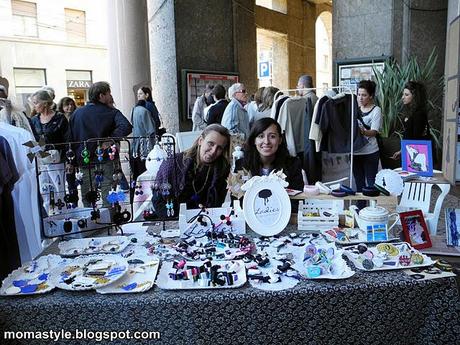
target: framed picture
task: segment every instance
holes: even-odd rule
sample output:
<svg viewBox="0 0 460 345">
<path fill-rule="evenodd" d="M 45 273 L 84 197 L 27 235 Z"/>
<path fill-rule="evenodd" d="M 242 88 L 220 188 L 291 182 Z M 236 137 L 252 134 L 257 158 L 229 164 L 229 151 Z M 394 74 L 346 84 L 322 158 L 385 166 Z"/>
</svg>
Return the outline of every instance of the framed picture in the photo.
<svg viewBox="0 0 460 345">
<path fill-rule="evenodd" d="M 405 239 L 413 247 L 417 249 L 430 248 L 432 245 L 428 230 L 423 214 L 422 210 L 414 210 L 400 213 L 400 218 L 402 226 Z"/>
<path fill-rule="evenodd" d="M 193 107 L 197 98 L 203 94 L 207 84 L 213 84 L 211 85 L 222 84 L 226 90 L 233 84 L 239 82 L 239 77 L 237 73 L 231 72 L 214 72 L 208 71 L 188 70 L 184 69 L 182 72 L 182 109 L 186 119 L 192 119 L 192 115 Z"/>
<path fill-rule="evenodd" d="M 402 169 L 411 172 L 416 173 L 421 176 L 433 176 L 432 142 L 428 140 L 401 140 L 401 147 Z"/>
<path fill-rule="evenodd" d="M 273 236 L 284 230 L 290 220 L 291 212 L 291 205 L 289 196 L 285 189 L 281 184 L 266 176 L 261 177 L 256 176 L 251 179 L 253 182 L 246 191 L 243 201 L 243 210 L 246 222 L 253 231 L 263 236 Z"/>
<path fill-rule="evenodd" d="M 336 85 L 347 86 L 354 90 L 356 90 L 358 83 L 362 80 L 371 80 L 375 81 L 374 68 L 382 72 L 384 68 L 384 62 L 389 56 L 380 56 L 378 57 L 371 57 L 355 59 L 337 60 L 335 61 L 336 67 Z"/>
</svg>

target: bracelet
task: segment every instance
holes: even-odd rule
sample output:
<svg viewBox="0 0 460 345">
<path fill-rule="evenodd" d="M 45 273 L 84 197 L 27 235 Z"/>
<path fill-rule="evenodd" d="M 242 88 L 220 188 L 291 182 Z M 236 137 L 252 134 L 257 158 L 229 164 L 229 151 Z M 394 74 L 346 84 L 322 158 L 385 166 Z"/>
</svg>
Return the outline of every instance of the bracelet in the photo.
<svg viewBox="0 0 460 345">
<path fill-rule="evenodd" d="M 368 196 L 373 197 L 378 196 L 380 195 L 380 191 L 374 187 L 363 187 L 362 189 L 362 193 L 364 196 Z"/>
<path fill-rule="evenodd" d="M 339 190 L 349 195 L 355 195 L 356 193 L 353 189 L 349 187 L 342 184 L 341 185 Z"/>
<path fill-rule="evenodd" d="M 375 183 L 374 186 L 378 191 L 387 196 L 390 196 L 390 192 L 383 187 Z"/>
</svg>

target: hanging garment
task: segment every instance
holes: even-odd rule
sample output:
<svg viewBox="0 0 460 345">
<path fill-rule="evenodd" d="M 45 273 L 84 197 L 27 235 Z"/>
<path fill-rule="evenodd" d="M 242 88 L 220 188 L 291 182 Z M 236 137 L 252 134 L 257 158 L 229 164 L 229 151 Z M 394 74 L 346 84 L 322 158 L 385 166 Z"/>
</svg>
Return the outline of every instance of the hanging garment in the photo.
<svg viewBox="0 0 460 345">
<path fill-rule="evenodd" d="M 16 167 L 18 172 L 19 178 L 14 187 L 12 194 L 14 205 L 14 214 L 16 226 L 16 231 L 22 263 L 29 261 L 36 257 L 42 251 L 40 227 L 41 223 L 38 202 L 36 171 L 35 164 L 28 159 L 27 154 L 30 149 L 22 144 L 35 138 L 24 129 L 15 127 L 4 123 L 0 123 L 0 135 L 4 137 L 10 145 Z"/>
<path fill-rule="evenodd" d="M 305 132 L 304 132 L 306 113 L 305 115 L 307 99 L 299 96 L 293 96 L 295 97 L 286 98 L 281 106 L 278 118 L 277 120 L 280 125 L 282 130 L 285 134 L 285 138 L 288 149 L 291 156 L 297 156 L 297 154 L 304 152 L 304 142 Z"/>
<path fill-rule="evenodd" d="M 304 129 L 305 136 L 304 139 L 304 143 L 303 168 L 306 173 L 308 182 L 309 184 L 313 184 L 317 182 L 322 180 L 322 164 L 321 153 L 316 151 L 315 142 L 309 138 L 310 129 L 311 129 L 313 115 L 314 105 L 316 105 L 317 98 L 315 94 L 315 97 L 306 97 L 306 108 L 305 113 L 306 113 Z"/>
<path fill-rule="evenodd" d="M 327 133 L 327 139 L 322 141 L 322 149 L 330 153 L 350 153 L 351 144 L 353 144 L 353 150 L 361 149 L 367 142 L 366 138 L 360 132 L 357 119 L 358 115 L 358 107 L 356 97 L 351 94 L 340 94 L 324 103 L 322 108 L 320 121 L 319 125 L 324 137 Z M 349 136 L 353 125 L 353 139 Z M 353 106 L 354 115 L 352 120 L 352 115 L 351 106 Z"/>
<path fill-rule="evenodd" d="M 11 193 L 15 184 L 19 178 L 18 172 L 15 165 L 10 146 L 5 138 L 0 136 L 0 166 L 2 167 L 0 170 L 0 231 L 0 280 L 2 280 L 13 270 L 17 268 L 21 265 L 20 255 L 16 231 L 14 215 L 14 203 Z"/>
</svg>

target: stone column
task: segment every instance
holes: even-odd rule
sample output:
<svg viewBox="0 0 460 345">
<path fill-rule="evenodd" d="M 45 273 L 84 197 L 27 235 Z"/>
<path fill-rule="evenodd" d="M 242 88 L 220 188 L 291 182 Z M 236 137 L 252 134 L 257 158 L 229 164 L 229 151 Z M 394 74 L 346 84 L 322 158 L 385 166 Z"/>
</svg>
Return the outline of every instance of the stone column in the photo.
<svg viewBox="0 0 460 345">
<path fill-rule="evenodd" d="M 111 79 L 109 80 L 116 107 L 129 119 L 131 118 L 131 111 L 137 99 L 136 94 L 138 87 L 145 85 L 150 85 L 149 39 L 147 21 L 147 7 L 146 0 L 113 0 L 108 2 L 107 10 L 108 14 L 108 23 L 109 29 L 108 33 L 110 73 Z"/>
<path fill-rule="evenodd" d="M 163 124 L 169 133 L 174 134 L 179 131 L 179 110 L 176 50 L 175 27 L 174 1 L 154 0 L 148 0 L 148 26 L 150 39 L 149 44 L 151 53 L 150 57 L 152 88 L 152 96 L 162 117 Z"/>
</svg>

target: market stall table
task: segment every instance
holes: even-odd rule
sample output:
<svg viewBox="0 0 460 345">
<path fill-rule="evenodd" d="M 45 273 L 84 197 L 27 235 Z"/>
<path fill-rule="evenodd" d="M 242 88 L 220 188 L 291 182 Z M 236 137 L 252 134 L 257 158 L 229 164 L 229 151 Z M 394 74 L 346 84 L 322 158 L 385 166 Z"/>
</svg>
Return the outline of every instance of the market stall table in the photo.
<svg viewBox="0 0 460 345">
<path fill-rule="evenodd" d="M 455 278 L 445 278 L 423 281 L 415 280 L 400 271 L 387 272 L 359 272 L 349 279 L 332 281 L 303 281 L 292 289 L 275 292 L 262 291 L 248 286 L 237 289 L 178 291 L 161 290 L 157 287 L 146 293 L 125 295 L 101 295 L 94 292 L 73 292 L 58 290 L 43 295 L 0 298 L 0 331 L 44 331 L 49 330 L 126 331 L 155 331 L 160 333 L 162 339 L 138 341 L 134 343 L 153 344 L 336 344 L 453 344 L 460 342 L 460 302 Z M 72 340 L 65 344 L 87 344 L 88 340 Z M 126 340 L 116 340 L 109 344 L 124 344 L 133 343 Z M 29 344 L 28 340 L 16 340 L 13 344 Z"/>
</svg>

